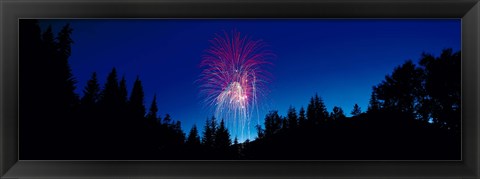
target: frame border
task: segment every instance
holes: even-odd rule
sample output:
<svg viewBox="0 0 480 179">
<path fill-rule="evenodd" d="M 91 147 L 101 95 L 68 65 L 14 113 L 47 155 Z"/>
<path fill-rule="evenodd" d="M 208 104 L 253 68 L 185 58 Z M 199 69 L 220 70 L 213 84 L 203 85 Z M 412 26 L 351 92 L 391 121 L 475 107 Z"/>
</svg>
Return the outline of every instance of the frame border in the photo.
<svg viewBox="0 0 480 179">
<path fill-rule="evenodd" d="M 179 178 L 202 177 L 218 177 L 259 178 L 274 177 L 278 178 L 319 177 L 325 178 L 336 177 L 383 177 L 407 178 L 418 177 L 451 178 L 480 178 L 480 147 L 479 96 L 480 42 L 480 0 L 337 0 L 304 0 L 300 1 L 286 0 L 262 0 L 258 1 L 248 0 L 209 0 L 201 2 L 190 0 L 145 0 L 141 1 L 127 0 L 102 0 L 98 1 L 86 0 L 42 0 L 38 1 L 24 0 L 0 0 L 0 73 L 0 178 L 102 177 L 172 177 Z M 462 18 L 462 142 L 462 151 L 463 161 L 304 161 L 134 161 L 18 161 L 18 110 L 18 22 L 19 18 Z"/>
</svg>

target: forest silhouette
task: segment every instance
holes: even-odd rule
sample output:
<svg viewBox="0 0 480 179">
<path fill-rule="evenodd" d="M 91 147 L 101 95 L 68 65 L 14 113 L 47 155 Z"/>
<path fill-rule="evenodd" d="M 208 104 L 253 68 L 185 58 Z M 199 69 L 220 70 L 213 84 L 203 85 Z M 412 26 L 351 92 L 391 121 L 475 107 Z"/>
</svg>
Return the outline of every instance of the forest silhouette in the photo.
<svg viewBox="0 0 480 179">
<path fill-rule="evenodd" d="M 446 49 L 437 57 L 423 52 L 417 65 L 411 59 L 398 66 L 378 84 L 373 86 L 368 108 L 364 111 L 356 104 L 352 104 L 351 117 L 347 117 L 341 107 L 335 106 L 330 113 L 321 96 L 314 94 L 306 106 L 298 109 L 290 105 L 286 116 L 281 116 L 277 110 L 272 110 L 265 116 L 264 125 L 256 125 L 257 135 L 255 139 L 239 143 L 238 139 L 230 134 L 223 119 L 217 119 L 212 116 L 207 118 L 202 126 L 192 126 L 187 134 L 181 127 L 181 123 L 168 114 L 162 118 L 158 116 L 157 94 L 147 107 L 144 103 L 144 93 L 141 78 L 137 77 L 131 90 L 127 89 L 125 76 L 120 77 L 114 67 L 108 75 L 105 84 L 99 84 L 97 73 L 93 72 L 83 90 L 81 95 L 75 93 L 76 81 L 68 61 L 73 41 L 70 37 L 73 30 L 67 23 L 55 36 L 50 26 L 43 33 L 36 19 L 21 19 L 19 29 L 19 63 L 20 67 L 19 96 L 19 151 L 21 160 L 456 160 L 461 160 L 461 53 Z"/>
</svg>

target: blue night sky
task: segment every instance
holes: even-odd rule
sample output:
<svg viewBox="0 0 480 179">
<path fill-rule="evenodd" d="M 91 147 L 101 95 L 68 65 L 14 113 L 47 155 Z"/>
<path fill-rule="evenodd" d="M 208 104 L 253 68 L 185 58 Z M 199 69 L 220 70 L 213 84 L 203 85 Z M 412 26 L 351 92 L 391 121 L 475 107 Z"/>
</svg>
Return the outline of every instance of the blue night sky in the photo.
<svg viewBox="0 0 480 179">
<path fill-rule="evenodd" d="M 456 51 L 461 49 L 461 19 L 309 19 L 297 20 L 251 19 L 132 19 L 128 20 L 110 19 L 94 19 L 56 20 L 40 20 L 43 31 L 50 23 L 56 32 L 68 22 L 74 30 L 71 37 L 74 41 L 72 48 L 72 54 L 69 60 L 73 73 L 77 80 L 77 93 L 82 96 L 82 90 L 93 72 L 97 73 L 102 88 L 109 72 L 115 67 L 120 77 L 126 75 L 129 93 L 137 74 L 143 82 L 147 111 L 155 92 L 157 96 L 159 114 L 162 118 L 167 112 L 175 120 L 181 121 L 183 130 L 187 133 L 194 123 L 202 131 L 206 117 L 212 116 L 213 111 L 206 108 L 199 93 L 199 84 L 195 83 L 201 72 L 199 64 L 215 33 L 229 32 L 234 29 L 254 39 L 261 39 L 268 44 L 267 49 L 275 53 L 275 58 L 270 60 L 273 65 L 265 69 L 272 73 L 266 97 L 260 101 L 261 105 L 259 122 L 263 125 L 263 119 L 268 110 L 278 110 L 281 115 L 285 115 L 290 104 L 298 110 L 302 106 L 306 108 L 310 98 L 316 93 L 323 98 L 329 113 L 335 105 L 341 107 L 348 117 L 356 102 L 364 112 L 367 108 L 372 86 L 382 82 L 386 74 L 392 73 L 393 68 L 410 59 L 417 63 L 422 51 L 437 55 L 445 48 L 452 48 Z M 251 134 L 253 140 L 256 133 L 253 127 L 257 122 L 256 116 L 252 121 Z"/>
</svg>

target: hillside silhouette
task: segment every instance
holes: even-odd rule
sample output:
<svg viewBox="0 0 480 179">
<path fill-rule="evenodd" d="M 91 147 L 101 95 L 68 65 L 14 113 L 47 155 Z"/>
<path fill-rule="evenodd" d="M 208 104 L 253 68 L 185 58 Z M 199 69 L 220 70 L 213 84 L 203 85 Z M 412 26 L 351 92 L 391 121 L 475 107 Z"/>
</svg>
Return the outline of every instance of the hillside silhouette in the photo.
<svg viewBox="0 0 480 179">
<path fill-rule="evenodd" d="M 384 80 L 373 86 L 368 109 L 361 109 L 356 103 L 348 118 L 341 107 L 335 106 L 329 112 L 320 95 L 314 94 L 304 107 L 297 108 L 290 105 L 286 116 L 281 116 L 278 111 L 273 109 L 266 115 L 262 125 L 256 126 L 257 138 L 240 143 L 236 137 L 231 135 L 225 124 L 226 119 L 217 119 L 211 116 L 206 119 L 202 126 L 193 126 L 188 130 L 181 129 L 181 123 L 168 114 L 162 117 L 158 115 L 157 95 L 146 105 L 144 101 L 144 90 L 141 79 L 138 75 L 131 89 L 127 89 L 127 81 L 114 67 L 106 77 L 100 77 L 93 71 L 81 94 L 75 93 L 77 83 L 69 65 L 73 30 L 67 23 L 57 34 L 53 34 L 51 26 L 42 32 L 37 20 L 21 19 L 19 29 L 20 82 L 19 112 L 20 137 L 19 151 L 21 160 L 461 160 L 461 53 L 446 49 L 437 57 L 426 53 L 422 54 L 417 64 L 409 60 L 393 69 L 392 73 L 386 75 Z M 99 78 L 106 78 L 105 84 L 99 84 Z"/>
</svg>

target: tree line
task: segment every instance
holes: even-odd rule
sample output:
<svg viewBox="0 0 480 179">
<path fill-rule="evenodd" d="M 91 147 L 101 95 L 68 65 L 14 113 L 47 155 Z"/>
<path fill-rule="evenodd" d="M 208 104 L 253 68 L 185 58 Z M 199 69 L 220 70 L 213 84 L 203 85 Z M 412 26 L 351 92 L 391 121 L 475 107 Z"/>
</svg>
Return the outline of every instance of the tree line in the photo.
<svg viewBox="0 0 480 179">
<path fill-rule="evenodd" d="M 256 125 L 257 137 L 252 141 L 248 140 L 239 144 L 237 138 L 230 135 L 223 119 L 207 118 L 201 132 L 194 124 L 187 134 L 182 130 L 180 121 L 175 121 L 168 113 L 163 117 L 158 115 L 157 98 L 156 94 L 147 109 L 144 103 L 144 94 L 142 82 L 138 75 L 130 91 L 124 76 L 120 77 L 114 67 L 107 76 L 105 84 L 99 84 L 97 73 L 93 72 L 83 90 L 81 96 L 75 93 L 76 82 L 68 62 L 73 41 L 70 37 L 73 30 L 67 23 L 55 37 L 50 26 L 43 33 L 36 20 L 22 19 L 20 23 L 19 39 L 20 57 L 20 159 L 76 159 L 111 160 L 189 159 L 377 159 L 454 159 L 460 155 L 460 83 L 461 79 L 460 52 L 453 53 L 451 49 L 445 49 L 439 57 L 423 53 L 417 66 L 410 60 L 397 67 L 378 85 L 373 86 L 368 108 L 364 113 L 356 103 L 351 113 L 352 117 L 346 117 L 342 108 L 335 105 L 330 113 L 318 93 L 311 98 L 306 108 L 301 107 L 297 113 L 296 107 L 290 106 L 286 116 L 280 116 L 276 110 L 271 111 L 265 116 L 264 125 Z"/>
<path fill-rule="evenodd" d="M 364 113 L 356 103 L 351 112 L 352 117 L 346 117 L 342 108 L 335 105 L 330 113 L 321 97 L 316 94 L 310 98 L 306 111 L 302 106 L 297 114 L 295 107 L 290 106 L 285 116 L 280 116 L 276 110 L 271 111 L 265 116 L 264 129 L 261 125 L 256 126 L 258 137 L 243 151 L 249 159 L 305 159 L 354 160 L 439 160 L 460 159 L 461 151 L 461 52 L 452 52 L 452 49 L 444 49 L 438 57 L 425 53 L 421 54 L 418 65 L 409 60 L 394 68 L 392 73 L 386 75 L 384 80 L 373 86 L 368 108 Z"/>
<path fill-rule="evenodd" d="M 20 147 L 21 158 L 26 159 L 110 159 L 114 160 L 127 159 L 187 159 L 199 156 L 206 159 L 230 157 L 234 158 L 231 137 L 222 119 L 219 123 L 214 117 L 207 119 L 201 139 L 195 124 L 187 137 L 182 129 L 180 121 L 173 120 L 169 113 L 162 117 L 158 115 L 157 97 L 155 93 L 147 112 L 144 102 L 144 92 L 141 79 L 137 76 L 131 89 L 127 89 L 127 82 L 125 76 L 119 77 L 117 71 L 114 67 L 107 76 L 105 84 L 99 84 L 97 73 L 93 72 L 82 91 L 83 95 L 75 94 L 77 80 L 73 75 L 68 61 L 73 41 L 70 37 L 73 30 L 67 23 L 55 37 L 51 25 L 42 33 L 37 20 L 22 20 L 20 24 L 20 110 L 21 114 Z M 238 140 L 234 139 L 233 145 L 238 145 Z"/>
</svg>

